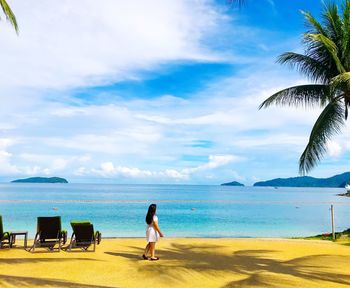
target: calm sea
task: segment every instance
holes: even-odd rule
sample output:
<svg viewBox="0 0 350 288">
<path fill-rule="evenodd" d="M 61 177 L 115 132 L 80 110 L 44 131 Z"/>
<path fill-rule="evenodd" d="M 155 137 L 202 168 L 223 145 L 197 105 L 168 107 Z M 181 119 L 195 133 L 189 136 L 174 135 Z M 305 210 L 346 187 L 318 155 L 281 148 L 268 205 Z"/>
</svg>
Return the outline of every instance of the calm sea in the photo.
<svg viewBox="0 0 350 288">
<path fill-rule="evenodd" d="M 335 196 L 345 189 L 315 188 L 283 188 L 204 186 L 178 185 L 123 185 L 67 184 L 16 184 L 0 184 L 0 213 L 3 217 L 4 225 L 6 230 L 28 230 L 30 238 L 34 237 L 37 216 L 51 216 L 58 215 L 62 216 L 63 228 L 71 233 L 70 220 L 83 220 L 87 219 L 93 221 L 95 228 L 103 232 L 103 236 L 112 237 L 143 237 L 145 233 L 145 224 L 144 219 L 149 203 L 155 203 L 159 206 L 157 213 L 163 233 L 169 237 L 280 237 L 303 236 L 329 232 L 331 228 L 329 207 L 333 203 L 335 208 L 335 216 L 336 230 L 342 230 L 350 228 L 350 198 Z"/>
</svg>

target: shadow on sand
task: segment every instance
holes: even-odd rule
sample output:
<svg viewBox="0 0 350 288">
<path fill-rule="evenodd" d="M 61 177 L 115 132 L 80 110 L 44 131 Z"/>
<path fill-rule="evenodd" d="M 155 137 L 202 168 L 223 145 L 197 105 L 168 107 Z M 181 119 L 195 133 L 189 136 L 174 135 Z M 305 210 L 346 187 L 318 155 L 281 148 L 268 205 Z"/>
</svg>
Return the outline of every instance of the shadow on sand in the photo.
<svg viewBox="0 0 350 288">
<path fill-rule="evenodd" d="M 0 274 L 0 287 L 6 287 L 10 286 L 17 287 L 62 287 L 71 288 L 75 287 L 80 288 L 108 288 L 113 286 L 100 286 L 84 284 L 70 282 L 56 279 L 44 278 L 25 277 L 17 276 L 12 276 Z M 12 264 L 16 265 L 21 264 L 28 264 L 45 262 L 50 263 L 57 263 L 75 261 L 98 261 L 100 260 L 85 258 L 0 258 L 0 264 Z"/>
<path fill-rule="evenodd" d="M 14 286 L 15 287 L 42 287 L 75 288 L 116 288 L 116 286 L 100 286 L 70 282 L 66 281 L 44 278 L 22 277 L 16 276 L 12 276 L 4 275 L 0 274 L 0 287 Z"/>
<path fill-rule="evenodd" d="M 209 245 L 210 246 L 192 245 L 173 244 L 167 249 L 161 249 L 157 250 L 157 256 L 167 261 L 159 261 L 157 265 L 140 265 L 139 271 L 148 274 L 153 273 L 166 276 L 176 281 L 181 281 L 181 273 L 179 271 L 185 272 L 182 270 L 186 268 L 188 273 L 195 272 L 207 273 L 209 275 L 218 272 L 229 272 L 238 275 L 242 280 L 231 281 L 222 287 L 262 287 L 266 286 L 271 287 L 292 287 L 293 283 L 287 283 L 283 284 L 286 280 L 290 276 L 309 281 L 322 281 L 336 283 L 346 285 L 350 285 L 350 275 L 330 272 L 334 263 L 346 267 L 349 259 L 341 255 L 316 255 L 300 257 L 285 261 L 274 259 L 273 254 L 278 251 L 270 250 L 241 250 L 233 252 L 231 256 L 220 253 L 221 246 Z M 143 253 L 142 247 L 130 247 L 136 252 L 122 253 L 106 252 L 110 255 L 128 258 L 130 260 L 140 259 L 139 255 Z"/>
<path fill-rule="evenodd" d="M 86 258 L 0 258 L 0 264 L 24 264 L 31 263 L 50 262 L 56 262 L 61 263 L 59 262 L 79 261 L 100 261 L 96 259 Z"/>
</svg>

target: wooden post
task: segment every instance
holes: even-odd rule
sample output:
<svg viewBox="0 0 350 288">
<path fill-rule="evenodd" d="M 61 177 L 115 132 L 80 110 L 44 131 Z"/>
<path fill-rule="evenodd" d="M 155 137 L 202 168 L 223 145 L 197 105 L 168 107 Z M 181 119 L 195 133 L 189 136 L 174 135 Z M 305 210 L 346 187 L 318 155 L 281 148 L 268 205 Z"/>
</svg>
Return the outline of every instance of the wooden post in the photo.
<svg viewBox="0 0 350 288">
<path fill-rule="evenodd" d="M 331 215 L 332 231 L 332 236 L 334 242 L 335 240 L 335 231 L 334 216 L 334 208 L 332 204 L 331 206 Z"/>
</svg>

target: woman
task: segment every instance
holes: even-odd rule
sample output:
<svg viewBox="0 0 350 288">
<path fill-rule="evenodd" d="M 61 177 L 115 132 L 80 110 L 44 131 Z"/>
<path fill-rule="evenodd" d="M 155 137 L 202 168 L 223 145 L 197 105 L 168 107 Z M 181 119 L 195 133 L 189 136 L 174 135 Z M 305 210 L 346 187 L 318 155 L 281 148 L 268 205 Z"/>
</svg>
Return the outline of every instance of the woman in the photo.
<svg viewBox="0 0 350 288">
<path fill-rule="evenodd" d="M 142 259 L 154 261 L 159 260 L 159 257 L 155 257 L 155 245 L 156 243 L 159 239 L 159 237 L 164 237 L 164 236 L 160 230 L 158 223 L 158 218 L 156 215 L 156 204 L 151 204 L 148 209 L 148 211 L 146 217 L 146 222 L 148 226 L 146 230 L 146 238 L 148 243 L 145 248 L 144 253 L 142 256 L 144 258 Z M 150 258 L 147 256 L 150 251 L 151 256 Z"/>
</svg>

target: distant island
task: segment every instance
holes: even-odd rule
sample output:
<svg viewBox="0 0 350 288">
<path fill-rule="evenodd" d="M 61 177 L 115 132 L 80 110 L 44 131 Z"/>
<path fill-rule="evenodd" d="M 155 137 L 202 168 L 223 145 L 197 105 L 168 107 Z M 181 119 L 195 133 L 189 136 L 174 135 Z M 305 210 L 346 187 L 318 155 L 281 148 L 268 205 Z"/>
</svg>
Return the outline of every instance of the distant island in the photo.
<svg viewBox="0 0 350 288">
<path fill-rule="evenodd" d="M 236 181 L 234 181 L 230 182 L 221 184 L 221 186 L 243 186 L 245 185 Z"/>
<path fill-rule="evenodd" d="M 316 178 L 307 176 L 287 178 L 278 178 L 265 181 L 257 182 L 252 186 L 261 186 L 284 187 L 316 187 L 339 188 L 344 188 L 346 184 L 350 181 L 350 172 L 345 172 L 345 173 L 333 176 L 329 178 Z"/>
<path fill-rule="evenodd" d="M 66 179 L 58 177 L 31 177 L 29 178 L 23 179 L 19 179 L 11 181 L 11 183 L 68 183 L 68 181 Z"/>
</svg>

